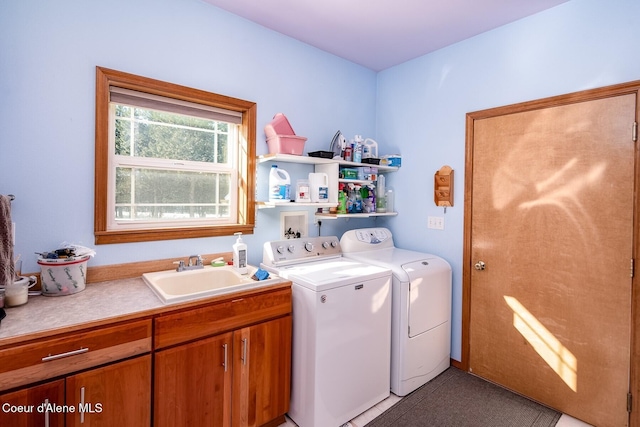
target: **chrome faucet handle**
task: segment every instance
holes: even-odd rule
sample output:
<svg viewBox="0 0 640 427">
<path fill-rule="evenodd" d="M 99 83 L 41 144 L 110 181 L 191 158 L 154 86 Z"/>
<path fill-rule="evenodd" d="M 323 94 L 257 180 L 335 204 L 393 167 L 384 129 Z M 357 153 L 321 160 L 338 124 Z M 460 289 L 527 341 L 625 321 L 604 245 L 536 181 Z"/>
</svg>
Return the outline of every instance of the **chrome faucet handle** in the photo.
<svg viewBox="0 0 640 427">
<path fill-rule="evenodd" d="M 177 264 L 178 266 L 176 269 L 177 272 L 180 272 L 184 270 L 185 269 L 185 265 L 183 260 L 181 260 L 173 262 L 173 264 Z"/>
</svg>

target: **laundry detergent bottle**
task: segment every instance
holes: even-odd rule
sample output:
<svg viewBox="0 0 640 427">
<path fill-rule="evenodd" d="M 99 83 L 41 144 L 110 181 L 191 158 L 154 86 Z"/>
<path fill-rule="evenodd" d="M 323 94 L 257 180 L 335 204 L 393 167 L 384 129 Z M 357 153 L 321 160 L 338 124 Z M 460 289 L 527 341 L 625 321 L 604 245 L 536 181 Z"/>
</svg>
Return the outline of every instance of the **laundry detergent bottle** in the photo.
<svg viewBox="0 0 640 427">
<path fill-rule="evenodd" d="M 290 177 L 287 171 L 278 168 L 277 165 L 273 165 L 270 171 L 269 178 L 269 201 L 288 201 L 290 198 Z"/>
</svg>

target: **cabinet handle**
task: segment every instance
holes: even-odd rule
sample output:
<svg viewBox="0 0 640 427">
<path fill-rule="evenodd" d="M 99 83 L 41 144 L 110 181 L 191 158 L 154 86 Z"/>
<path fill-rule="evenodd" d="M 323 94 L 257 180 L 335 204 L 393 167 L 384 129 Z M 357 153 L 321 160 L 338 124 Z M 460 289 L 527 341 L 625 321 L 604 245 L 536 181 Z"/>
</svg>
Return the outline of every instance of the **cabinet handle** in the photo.
<svg viewBox="0 0 640 427">
<path fill-rule="evenodd" d="M 80 407 L 83 408 L 84 408 L 85 392 L 85 387 L 81 387 L 80 392 Z M 83 424 L 84 422 L 84 410 L 80 410 L 80 423 Z"/>
<path fill-rule="evenodd" d="M 45 362 L 59 359 L 71 356 L 80 354 L 85 353 L 89 351 L 89 348 L 81 348 L 79 349 L 54 355 L 49 354 L 48 356 L 41 358 L 42 362 Z"/>
<path fill-rule="evenodd" d="M 243 346 L 242 357 L 243 365 L 246 365 L 247 361 L 246 359 L 247 355 L 247 341 L 248 341 L 245 337 L 243 340 L 242 338 Z"/>
<path fill-rule="evenodd" d="M 228 346 L 227 344 L 223 344 L 222 347 L 223 347 L 224 355 L 223 365 L 224 367 L 224 371 L 227 372 L 228 367 L 227 363 L 228 359 L 227 360 L 228 354 Z"/>
<path fill-rule="evenodd" d="M 47 397 L 44 402 L 46 410 L 45 411 L 45 420 L 44 427 L 49 427 L 50 425 L 49 416 L 49 412 L 48 408 L 49 404 L 49 400 Z"/>
</svg>

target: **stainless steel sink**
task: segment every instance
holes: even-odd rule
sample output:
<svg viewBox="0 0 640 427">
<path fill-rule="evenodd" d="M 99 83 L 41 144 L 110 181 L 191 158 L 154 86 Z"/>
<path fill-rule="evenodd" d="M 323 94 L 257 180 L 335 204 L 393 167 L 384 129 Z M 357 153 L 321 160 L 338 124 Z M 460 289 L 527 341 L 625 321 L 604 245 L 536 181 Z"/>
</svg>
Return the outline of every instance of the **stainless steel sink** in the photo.
<svg viewBox="0 0 640 427">
<path fill-rule="evenodd" d="M 164 304 L 186 301 L 244 290 L 266 286 L 283 280 L 277 276 L 261 281 L 250 278 L 258 268 L 250 266 L 248 274 L 244 275 L 238 274 L 232 266 L 216 267 L 206 266 L 201 269 L 177 272 L 176 270 L 171 270 L 148 273 L 142 275 L 145 282 Z"/>
</svg>

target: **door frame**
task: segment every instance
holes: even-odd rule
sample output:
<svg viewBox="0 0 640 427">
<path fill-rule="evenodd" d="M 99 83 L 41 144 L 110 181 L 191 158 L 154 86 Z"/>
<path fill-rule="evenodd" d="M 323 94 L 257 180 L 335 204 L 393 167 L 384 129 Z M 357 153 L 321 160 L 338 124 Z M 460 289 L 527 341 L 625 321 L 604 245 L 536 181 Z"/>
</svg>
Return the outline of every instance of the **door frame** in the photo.
<svg viewBox="0 0 640 427">
<path fill-rule="evenodd" d="M 473 112 L 466 114 L 464 220 L 462 294 L 462 322 L 461 361 L 451 364 L 465 371 L 469 371 L 470 357 L 471 278 L 473 263 L 471 258 L 472 240 L 472 201 L 474 124 L 476 120 L 587 101 L 628 94 L 636 94 L 636 140 L 634 150 L 635 176 L 634 175 L 633 251 L 632 256 L 635 261 L 632 282 L 631 305 L 630 382 L 629 390 L 636 402 L 632 403 L 629 425 L 640 427 L 640 292 L 637 288 L 639 283 L 638 256 L 640 252 L 640 171 L 640 153 L 638 149 L 637 126 L 640 108 L 640 80 L 631 82 L 546 98 Z M 630 128 L 630 133 L 634 130 Z"/>
</svg>

